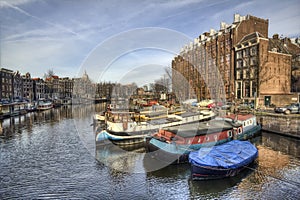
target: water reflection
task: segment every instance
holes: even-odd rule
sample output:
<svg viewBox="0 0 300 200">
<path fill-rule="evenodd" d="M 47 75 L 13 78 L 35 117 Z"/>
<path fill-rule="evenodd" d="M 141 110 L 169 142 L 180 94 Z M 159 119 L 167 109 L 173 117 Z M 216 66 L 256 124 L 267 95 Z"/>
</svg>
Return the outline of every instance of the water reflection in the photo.
<svg viewBox="0 0 300 200">
<path fill-rule="evenodd" d="M 128 148 L 120 147 L 112 143 L 108 142 L 109 143 L 102 144 L 98 144 L 96 150 L 96 159 L 107 166 L 112 170 L 114 171 L 125 172 L 131 173 L 144 172 L 144 170 L 142 164 L 141 166 L 144 155 L 145 150 L 144 146 L 132 146 Z"/>
<path fill-rule="evenodd" d="M 101 112 L 106 106 L 106 104 L 101 104 L 79 105 L 72 105 L 74 106 L 69 105 L 60 107 L 60 108 L 42 111 L 36 112 L 27 113 L 27 114 L 9 118 L 8 119 L 0 120 L 0 134 L 1 138 L 5 138 L 14 137 L 18 134 L 22 134 L 22 130 L 26 129 L 30 133 L 32 130 L 33 126 L 38 125 L 42 125 L 46 123 L 50 123 L 50 124 L 54 125 L 58 122 L 64 119 L 73 119 L 77 121 L 87 118 L 85 126 L 90 128 L 92 121 L 92 115 L 97 112 Z"/>
<path fill-rule="evenodd" d="M 200 181 L 191 181 L 190 176 L 190 168 L 189 164 L 179 165 L 171 165 L 156 171 L 148 172 L 145 166 L 145 156 L 143 147 L 121 148 L 111 143 L 101 145 L 96 148 L 92 122 L 92 113 L 101 112 L 106 106 L 102 104 L 97 105 L 71 106 L 40 112 L 31 113 L 21 116 L 0 121 L 1 127 L 0 144 L 1 148 L 0 155 L 0 176 L 1 181 L 0 194 L 1 198 L 39 199 L 43 198 L 66 199 L 72 198 L 79 199 L 134 199 L 141 197 L 138 199 L 298 199 L 300 192 L 300 179 L 299 140 L 263 132 L 262 135 L 251 140 L 259 149 L 259 155 L 256 166 L 242 172 L 238 176 L 220 180 Z M 95 155 L 99 162 L 95 161 Z"/>
</svg>

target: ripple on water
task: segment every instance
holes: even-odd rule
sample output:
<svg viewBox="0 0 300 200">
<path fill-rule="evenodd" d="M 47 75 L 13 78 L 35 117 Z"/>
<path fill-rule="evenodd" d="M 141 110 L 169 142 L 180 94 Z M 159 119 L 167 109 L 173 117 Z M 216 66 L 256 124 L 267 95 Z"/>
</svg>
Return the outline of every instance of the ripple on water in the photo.
<svg viewBox="0 0 300 200">
<path fill-rule="evenodd" d="M 298 199 L 300 191 L 293 183 L 298 183 L 300 179 L 300 162 L 295 153 L 299 148 L 299 142 L 278 136 L 268 134 L 257 141 L 261 152 L 257 167 L 235 177 L 227 179 L 210 181 L 190 181 L 190 170 L 189 165 L 170 166 L 150 173 L 142 173 L 120 172 L 113 169 L 96 160 L 93 156 L 94 152 L 84 143 L 95 140 L 90 122 L 92 110 L 84 110 L 80 107 L 76 107 L 75 111 L 66 111 L 64 107 L 53 112 L 33 113 L 23 120 L 26 125 L 22 124 L 12 128 L 5 128 L 10 134 L 1 136 L 0 150 L 0 199 L 279 199 Z M 134 155 L 129 159 L 123 158 L 114 163 L 119 166 L 125 163 L 129 166 L 143 167 L 143 163 L 136 163 Z M 286 148 L 284 144 L 276 145 L 278 141 L 283 141 L 293 148 Z M 110 152 L 101 152 L 105 155 L 114 155 Z M 81 121 L 76 127 L 75 121 Z M 83 141 L 83 137 L 91 137 Z M 6 121 L 4 126 L 10 125 Z M 76 120 L 71 119 L 73 114 Z M 136 155 L 136 159 L 142 159 Z M 77 132 L 79 128 L 82 133 Z"/>
</svg>

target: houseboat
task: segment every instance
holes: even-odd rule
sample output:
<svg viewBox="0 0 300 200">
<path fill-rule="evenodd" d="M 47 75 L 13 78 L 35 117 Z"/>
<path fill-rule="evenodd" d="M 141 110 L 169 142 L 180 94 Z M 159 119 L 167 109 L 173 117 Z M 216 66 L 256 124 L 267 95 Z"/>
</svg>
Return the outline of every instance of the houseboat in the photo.
<svg viewBox="0 0 300 200">
<path fill-rule="evenodd" d="M 15 116 L 22 115 L 27 113 L 26 107 L 26 103 L 22 102 L 12 102 L 14 103 L 10 103 L 0 104 L 0 119 L 3 119 Z"/>
<path fill-rule="evenodd" d="M 135 144 L 139 142 L 144 142 L 146 137 L 162 128 L 191 123 L 197 122 L 210 119 L 216 115 L 212 111 L 194 112 L 189 112 L 181 111 L 177 113 L 160 115 L 152 117 L 148 117 L 139 113 L 131 112 L 107 112 L 105 121 L 106 125 L 106 129 L 96 133 L 96 142 L 100 142 L 105 139 L 108 139 L 116 143 L 127 144 Z"/>
<path fill-rule="evenodd" d="M 183 163 L 188 162 L 188 156 L 190 152 L 197 150 L 203 147 L 218 145 L 235 139 L 242 140 L 247 139 L 252 137 L 261 130 L 261 126 L 257 124 L 255 115 L 238 115 L 233 117 L 232 115 L 221 117 L 217 117 L 213 120 L 206 122 L 176 126 L 161 129 L 146 141 L 146 148 L 147 152 L 153 152 L 153 158 L 162 162 L 169 163 Z"/>
<path fill-rule="evenodd" d="M 40 111 L 45 110 L 47 110 L 53 108 L 53 104 L 52 101 L 48 100 L 38 100 L 37 104 L 37 108 L 36 109 Z"/>
</svg>

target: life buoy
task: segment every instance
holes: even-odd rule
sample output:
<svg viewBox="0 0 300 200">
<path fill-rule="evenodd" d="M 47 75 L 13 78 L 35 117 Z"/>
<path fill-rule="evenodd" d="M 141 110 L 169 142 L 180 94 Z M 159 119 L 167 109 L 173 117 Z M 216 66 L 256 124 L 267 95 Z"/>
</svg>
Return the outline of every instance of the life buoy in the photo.
<svg viewBox="0 0 300 200">
<path fill-rule="evenodd" d="M 216 136 L 215 134 L 214 137 L 215 142 L 217 142 L 218 138 L 217 134 Z"/>
</svg>

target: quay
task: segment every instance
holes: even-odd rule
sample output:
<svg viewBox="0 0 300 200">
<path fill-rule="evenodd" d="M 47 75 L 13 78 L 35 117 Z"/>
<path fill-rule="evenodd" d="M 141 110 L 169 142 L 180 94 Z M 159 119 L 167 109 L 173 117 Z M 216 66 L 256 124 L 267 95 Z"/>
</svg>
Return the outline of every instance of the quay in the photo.
<svg viewBox="0 0 300 200">
<path fill-rule="evenodd" d="M 263 112 L 256 112 L 255 114 L 257 117 L 257 121 L 261 124 L 262 128 L 263 131 L 270 132 L 278 134 L 295 138 L 300 139 L 300 114 L 287 115 Z"/>
</svg>

